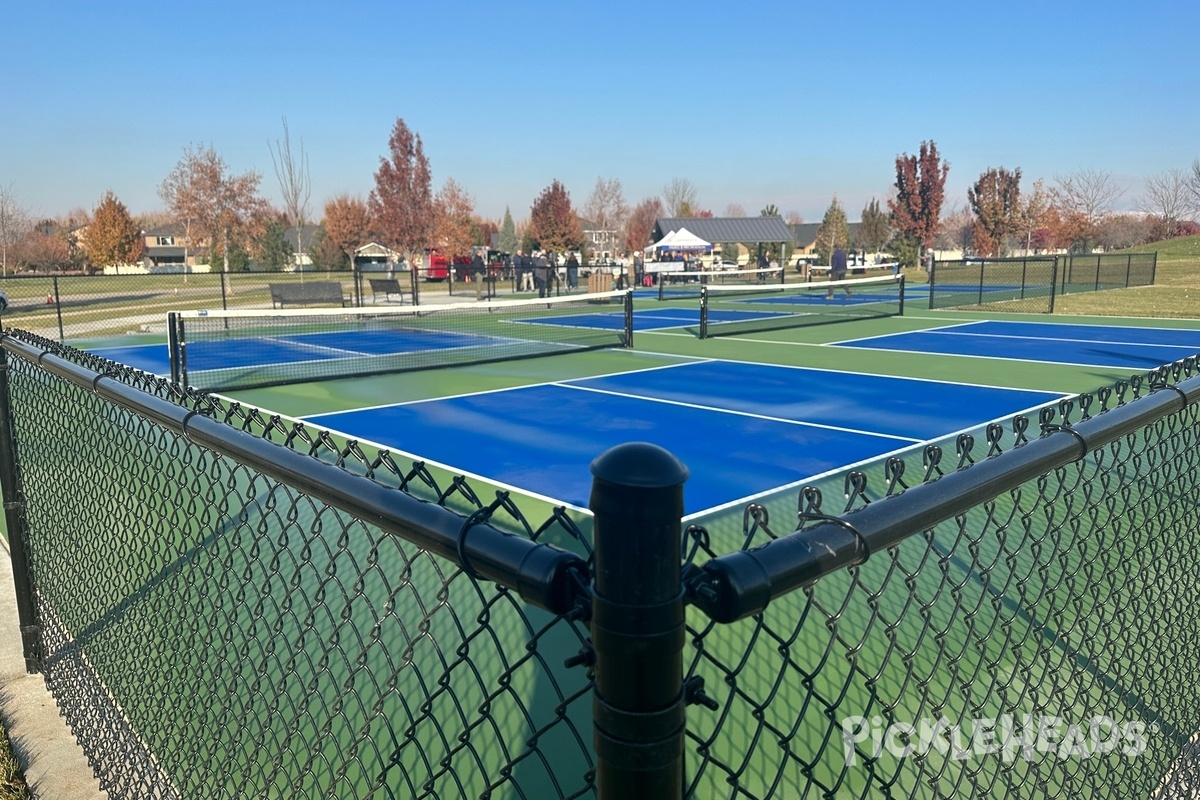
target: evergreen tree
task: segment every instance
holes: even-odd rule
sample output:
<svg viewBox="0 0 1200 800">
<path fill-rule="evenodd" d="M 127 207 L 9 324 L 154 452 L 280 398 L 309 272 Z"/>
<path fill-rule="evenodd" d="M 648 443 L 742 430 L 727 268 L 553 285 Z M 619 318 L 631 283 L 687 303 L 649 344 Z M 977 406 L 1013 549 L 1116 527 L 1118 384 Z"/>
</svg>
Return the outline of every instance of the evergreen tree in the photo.
<svg viewBox="0 0 1200 800">
<path fill-rule="evenodd" d="M 828 264 L 834 249 L 839 245 L 845 247 L 849 241 L 849 228 L 845 212 L 838 198 L 835 196 L 826 212 L 816 234 L 815 250 L 821 263 Z"/>
<path fill-rule="evenodd" d="M 891 233 L 887 214 L 881 208 L 878 199 L 872 199 L 864 208 L 861 214 L 861 221 L 859 231 L 862 246 L 869 252 L 879 252 L 887 244 Z"/>
<path fill-rule="evenodd" d="M 294 250 L 292 245 L 286 238 L 286 227 L 283 221 L 277 218 L 269 221 L 260 241 L 260 246 L 264 268 L 271 271 L 279 271 L 292 262 Z"/>
<path fill-rule="evenodd" d="M 504 217 L 500 232 L 499 246 L 502 251 L 510 254 L 515 253 L 518 248 L 518 239 L 514 222 L 509 208 L 506 206 Z"/>
</svg>

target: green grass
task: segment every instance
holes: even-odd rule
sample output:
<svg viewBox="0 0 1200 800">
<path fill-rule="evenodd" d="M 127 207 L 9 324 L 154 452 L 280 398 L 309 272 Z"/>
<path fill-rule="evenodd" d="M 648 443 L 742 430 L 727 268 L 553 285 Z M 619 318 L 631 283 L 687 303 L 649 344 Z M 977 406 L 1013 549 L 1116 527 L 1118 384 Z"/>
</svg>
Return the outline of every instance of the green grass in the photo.
<svg viewBox="0 0 1200 800">
<path fill-rule="evenodd" d="M 32 796 L 27 785 L 20 765 L 12 751 L 6 731 L 0 726 L 0 800 L 30 800 Z"/>
</svg>

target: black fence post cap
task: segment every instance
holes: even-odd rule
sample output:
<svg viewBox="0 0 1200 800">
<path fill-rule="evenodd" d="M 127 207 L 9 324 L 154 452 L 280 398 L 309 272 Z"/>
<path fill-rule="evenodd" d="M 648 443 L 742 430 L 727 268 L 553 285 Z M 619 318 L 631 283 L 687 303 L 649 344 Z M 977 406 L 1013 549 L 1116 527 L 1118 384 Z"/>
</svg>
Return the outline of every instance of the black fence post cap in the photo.
<svg viewBox="0 0 1200 800">
<path fill-rule="evenodd" d="M 594 459 L 589 468 L 595 478 L 609 483 L 645 489 L 665 488 L 684 484 L 690 474 L 687 467 L 669 451 L 655 444 L 644 442 L 631 442 L 612 447 Z"/>
</svg>

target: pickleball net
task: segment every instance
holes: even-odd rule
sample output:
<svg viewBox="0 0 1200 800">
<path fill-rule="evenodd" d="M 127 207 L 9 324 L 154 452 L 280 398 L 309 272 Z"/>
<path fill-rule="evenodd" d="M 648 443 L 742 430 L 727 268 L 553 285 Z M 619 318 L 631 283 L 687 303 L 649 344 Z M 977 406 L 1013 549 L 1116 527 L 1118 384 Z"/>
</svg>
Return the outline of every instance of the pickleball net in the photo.
<svg viewBox="0 0 1200 800">
<path fill-rule="evenodd" d="M 755 268 L 757 269 L 659 273 L 658 279 L 658 300 L 694 299 L 699 297 L 704 286 L 742 286 L 779 285 L 783 283 L 785 274 L 783 268 Z"/>
<path fill-rule="evenodd" d="M 700 303 L 699 338 L 801 327 L 845 321 L 903 315 L 904 309 L 905 281 L 903 276 L 885 276 L 810 283 L 742 287 L 738 286 L 703 286 Z"/>
<path fill-rule="evenodd" d="M 168 315 L 168 342 L 173 383 L 209 390 L 240 389 L 454 366 L 632 345 L 632 292 L 620 291 L 565 297 L 388 308 L 343 308 L 173 312 Z"/>
</svg>

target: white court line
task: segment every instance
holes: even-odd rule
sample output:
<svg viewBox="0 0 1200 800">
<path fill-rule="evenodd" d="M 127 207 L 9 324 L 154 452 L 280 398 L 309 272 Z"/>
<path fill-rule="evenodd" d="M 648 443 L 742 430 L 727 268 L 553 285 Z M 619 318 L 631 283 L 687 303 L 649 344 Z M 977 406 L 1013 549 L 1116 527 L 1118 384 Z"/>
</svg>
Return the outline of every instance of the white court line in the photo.
<svg viewBox="0 0 1200 800">
<path fill-rule="evenodd" d="M 893 354 L 900 353 L 932 356 L 946 358 L 966 358 L 988 360 L 999 360 L 1030 364 L 1047 364 L 1061 367 L 1065 366 L 1080 367 L 1108 370 L 1136 370 L 1143 369 L 1135 366 L 1117 366 L 1109 364 L 1099 364 L 1080 362 L 1068 362 L 1006 356 L 947 353 L 925 353 L 918 351 L 886 348 L 855 347 L 851 349 L 857 350 Z M 1153 367 L 1147 367 L 1144 369 L 1153 369 Z M 1164 363 L 1175 363 L 1172 361 Z"/>
<path fill-rule="evenodd" d="M 514 386 L 481 390 L 441 396 L 352 408 L 340 411 L 322 412 L 296 418 L 306 422 L 313 417 L 324 416 L 422 404 L 447 400 L 497 394 L 525 389 L 560 385 L 565 381 L 590 380 L 627 375 L 685 366 L 696 363 L 705 363 L 719 359 L 697 357 L 686 357 L 690 360 L 676 364 L 668 364 L 637 368 L 615 372 L 565 379 L 559 378 Z M 672 356 L 674 354 L 645 353 L 638 350 L 635 354 Z"/>
<path fill-rule="evenodd" d="M 1061 398 L 1076 396 L 1078 393 L 1066 393 L 1050 390 L 976 383 L 968 383 L 944 379 L 922 378 L 903 375 L 883 375 L 878 373 L 841 369 L 794 365 L 784 365 L 767 362 L 762 362 L 725 358 L 711 358 L 703 359 L 697 358 L 697 363 L 725 362 L 753 366 L 827 373 L 842 375 L 855 375 L 863 377 L 952 386 L 965 386 L 1015 392 L 1027 392 L 1034 391 L 1052 395 L 1057 395 Z M 771 344 L 788 346 L 829 347 L 825 344 L 775 342 L 767 340 L 753 340 Z M 860 350 L 869 350 L 873 348 L 854 348 Z M 898 352 L 893 350 L 884 350 L 883 352 Z M 687 366 L 685 364 L 669 366 Z"/>
<path fill-rule="evenodd" d="M 872 431 L 798 420 L 794 420 L 725 408 L 662 398 L 646 396 L 591 387 L 579 386 L 563 383 L 557 386 L 564 388 L 642 401 L 735 415 L 761 420 L 862 435 L 866 435 L 898 440 L 914 444 L 925 440 Z"/>
</svg>

